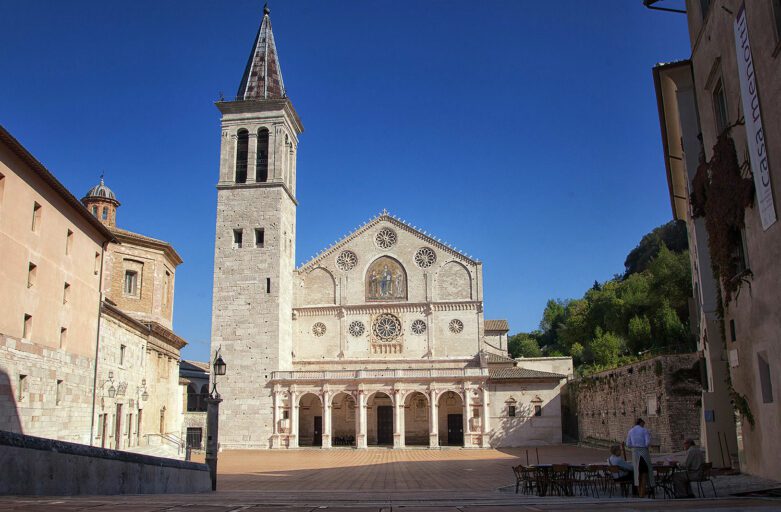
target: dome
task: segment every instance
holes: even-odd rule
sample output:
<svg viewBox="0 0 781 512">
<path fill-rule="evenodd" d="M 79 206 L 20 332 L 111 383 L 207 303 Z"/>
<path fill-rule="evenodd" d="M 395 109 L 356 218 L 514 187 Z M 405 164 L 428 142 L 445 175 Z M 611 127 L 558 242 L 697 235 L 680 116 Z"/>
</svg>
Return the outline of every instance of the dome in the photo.
<svg viewBox="0 0 781 512">
<path fill-rule="evenodd" d="M 89 190 L 86 194 L 84 199 L 94 198 L 103 199 L 109 199 L 107 200 L 118 202 L 113 191 L 104 184 L 103 176 L 102 178 L 101 176 L 100 183 Z"/>
</svg>

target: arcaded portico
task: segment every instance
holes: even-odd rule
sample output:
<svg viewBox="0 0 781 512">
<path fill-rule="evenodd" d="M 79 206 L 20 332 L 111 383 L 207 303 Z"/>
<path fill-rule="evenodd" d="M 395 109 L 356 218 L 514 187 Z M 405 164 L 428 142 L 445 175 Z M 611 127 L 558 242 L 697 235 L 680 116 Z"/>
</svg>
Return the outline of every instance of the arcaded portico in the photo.
<svg viewBox="0 0 781 512">
<path fill-rule="evenodd" d="M 440 446 L 489 447 L 490 422 L 482 420 L 489 417 L 488 368 L 437 368 L 439 369 L 310 371 L 300 372 L 273 372 L 274 425 L 272 448 L 294 448 L 302 446 L 321 446 L 325 448 L 342 445 L 364 448 L 374 445 L 385 445 L 400 448 L 407 446 Z"/>
</svg>

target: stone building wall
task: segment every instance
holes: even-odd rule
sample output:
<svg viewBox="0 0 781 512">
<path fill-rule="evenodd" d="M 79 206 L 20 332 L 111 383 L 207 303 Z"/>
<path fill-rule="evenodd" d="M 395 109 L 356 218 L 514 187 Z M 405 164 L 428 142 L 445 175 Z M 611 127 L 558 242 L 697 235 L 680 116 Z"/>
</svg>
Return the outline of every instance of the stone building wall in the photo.
<svg viewBox="0 0 781 512">
<path fill-rule="evenodd" d="M 94 372 L 94 359 L 72 353 L 63 349 L 55 349 L 26 340 L 0 334 L 0 430 L 86 444 L 89 444 L 90 420 L 92 405 L 92 388 Z M 25 376 L 23 384 L 20 380 L 21 375 Z"/>
<path fill-rule="evenodd" d="M 660 355 L 652 359 L 595 374 L 569 383 L 568 396 L 575 403 L 580 441 L 614 442 L 619 444 L 625 441 L 627 432 L 641 416 L 652 435 L 652 449 L 664 453 L 681 450 L 685 437 L 700 438 L 701 385 L 698 354 Z"/>
</svg>

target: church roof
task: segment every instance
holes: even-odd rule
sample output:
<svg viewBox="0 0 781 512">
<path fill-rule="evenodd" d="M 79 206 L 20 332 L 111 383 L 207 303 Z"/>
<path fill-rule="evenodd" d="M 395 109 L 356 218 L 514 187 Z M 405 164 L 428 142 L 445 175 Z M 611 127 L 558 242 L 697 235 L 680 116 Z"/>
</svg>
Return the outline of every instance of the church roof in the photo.
<svg viewBox="0 0 781 512">
<path fill-rule="evenodd" d="M 493 380 L 526 379 L 562 379 L 567 376 L 550 372 L 514 367 L 508 367 L 506 368 L 489 368 L 489 378 Z"/>
<path fill-rule="evenodd" d="M 100 182 L 89 190 L 86 194 L 83 200 L 90 199 L 90 198 L 105 199 L 114 202 L 118 205 L 120 205 L 115 195 L 111 189 L 105 185 L 104 180 L 101 174 Z"/>
<path fill-rule="evenodd" d="M 265 5 L 263 18 L 253 45 L 237 95 L 237 100 L 249 100 L 278 99 L 286 97 L 283 80 L 269 15 L 270 11 Z"/>
<path fill-rule="evenodd" d="M 517 362 L 512 358 L 497 354 L 488 352 L 490 353 L 486 353 L 486 360 L 489 364 L 512 363 L 513 365 Z"/>
<path fill-rule="evenodd" d="M 387 210 L 383 210 L 382 212 L 344 236 L 342 238 L 321 251 L 314 256 L 308 261 L 300 265 L 297 270 L 302 271 L 307 271 L 313 269 L 321 261 L 325 258 L 336 253 L 339 250 L 348 244 L 351 240 L 376 226 L 383 221 L 392 224 L 397 228 L 407 232 L 419 238 L 443 251 L 459 258 L 471 264 L 476 265 L 481 262 L 459 251 L 454 247 L 447 243 L 397 217 L 390 214 Z"/>
<path fill-rule="evenodd" d="M 509 332 L 509 326 L 507 320 L 485 320 L 484 327 L 485 331 L 496 331 Z"/>
</svg>

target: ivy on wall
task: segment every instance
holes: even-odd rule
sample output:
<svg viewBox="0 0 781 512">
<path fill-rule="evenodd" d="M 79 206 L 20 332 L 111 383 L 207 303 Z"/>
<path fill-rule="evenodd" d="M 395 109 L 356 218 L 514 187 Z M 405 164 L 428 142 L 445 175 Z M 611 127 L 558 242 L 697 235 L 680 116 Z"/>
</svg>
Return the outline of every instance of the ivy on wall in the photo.
<svg viewBox="0 0 781 512">
<path fill-rule="evenodd" d="M 754 185 L 752 176 L 745 176 L 737 157 L 734 141 L 729 134 L 731 125 L 719 137 L 713 148 L 713 156 L 708 163 L 701 154 L 700 163 L 692 182 L 691 200 L 693 217 L 705 217 L 705 223 L 709 238 L 708 243 L 714 275 L 721 285 L 726 306 L 737 293 L 746 276 L 740 274 L 741 255 L 741 230 L 744 226 L 744 217 L 745 209 L 753 205 Z"/>
</svg>

